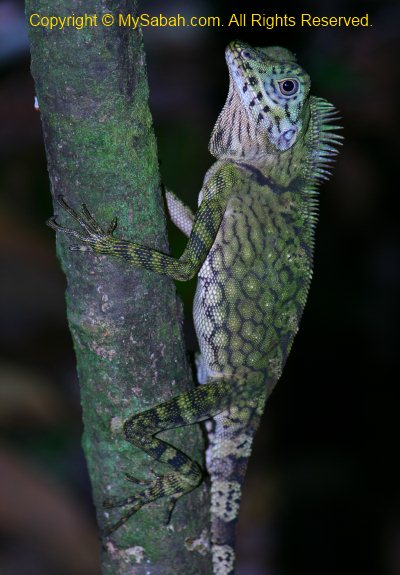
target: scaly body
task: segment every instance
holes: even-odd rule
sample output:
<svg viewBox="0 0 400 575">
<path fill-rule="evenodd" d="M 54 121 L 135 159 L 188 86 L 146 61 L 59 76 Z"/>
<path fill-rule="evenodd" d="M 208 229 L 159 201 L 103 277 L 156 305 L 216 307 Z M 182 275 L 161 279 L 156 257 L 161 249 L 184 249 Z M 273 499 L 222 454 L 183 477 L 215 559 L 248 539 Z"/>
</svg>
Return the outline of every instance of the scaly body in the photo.
<svg viewBox="0 0 400 575">
<path fill-rule="evenodd" d="M 196 487 L 202 481 L 202 470 L 190 457 L 155 437 L 163 429 L 208 420 L 209 444 L 206 459 L 212 485 L 211 542 L 215 575 L 231 575 L 234 571 L 234 532 L 239 510 L 240 495 L 252 442 L 266 399 L 279 378 L 300 322 L 312 273 L 313 231 L 316 219 L 316 185 L 329 174 L 326 168 L 336 151 L 332 146 L 341 140 L 333 131 L 334 109 L 329 103 L 309 95 L 309 78 L 290 52 L 282 48 L 252 48 L 240 42 L 233 42 L 227 47 L 226 55 L 230 76 L 229 95 L 211 136 L 210 151 L 218 159 L 207 174 L 199 198 L 199 206 L 195 216 L 170 192 L 166 194 L 171 219 L 190 239 L 179 261 L 146 247 L 112 237 L 115 221 L 105 233 L 84 206 L 82 215 L 76 213 L 61 199 L 60 204 L 84 227 L 85 234 L 58 225 L 53 218 L 49 225 L 73 235 L 97 252 L 122 258 L 132 264 L 184 281 L 198 272 L 198 283 L 194 305 L 194 320 L 201 353 L 198 365 L 199 387 L 134 416 L 124 424 L 126 438 L 156 459 L 170 465 L 171 471 L 165 476 L 149 480 L 143 489 L 125 500 L 107 502 L 108 506 L 127 506 L 127 511 L 109 531 L 116 529 L 142 506 L 163 496 L 168 496 L 171 511 L 177 498 Z"/>
</svg>

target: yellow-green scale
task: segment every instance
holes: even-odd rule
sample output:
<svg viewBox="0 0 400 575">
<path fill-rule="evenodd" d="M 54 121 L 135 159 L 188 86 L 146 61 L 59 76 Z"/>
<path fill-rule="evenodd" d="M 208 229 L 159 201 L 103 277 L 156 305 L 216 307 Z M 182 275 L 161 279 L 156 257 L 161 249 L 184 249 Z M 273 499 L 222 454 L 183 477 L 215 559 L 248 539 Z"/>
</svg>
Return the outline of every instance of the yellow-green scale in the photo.
<svg viewBox="0 0 400 575">
<path fill-rule="evenodd" d="M 215 241 L 206 260 L 199 273 L 194 309 L 195 325 L 203 358 L 210 376 L 235 375 L 255 370 L 263 370 L 276 382 L 297 329 L 308 289 L 311 266 L 312 246 L 307 243 L 307 234 L 301 233 L 304 228 L 304 209 L 301 191 L 296 181 L 287 187 L 273 185 L 261 171 L 245 164 L 237 165 L 237 188 L 232 191 Z"/>
</svg>

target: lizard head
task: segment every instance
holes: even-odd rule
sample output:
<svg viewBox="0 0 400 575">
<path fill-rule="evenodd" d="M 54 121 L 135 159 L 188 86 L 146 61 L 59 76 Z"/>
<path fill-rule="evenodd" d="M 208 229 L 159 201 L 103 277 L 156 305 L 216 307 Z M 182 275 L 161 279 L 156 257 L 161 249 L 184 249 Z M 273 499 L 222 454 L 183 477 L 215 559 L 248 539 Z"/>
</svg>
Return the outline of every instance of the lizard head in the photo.
<svg viewBox="0 0 400 575">
<path fill-rule="evenodd" d="M 225 53 L 230 77 L 230 86 L 227 101 L 214 129 L 210 144 L 210 150 L 214 155 L 240 159 L 284 152 L 293 146 L 308 121 L 309 115 L 309 101 L 310 79 L 306 72 L 296 63 L 295 56 L 288 50 L 280 47 L 254 48 L 240 41 L 233 41 L 228 46 Z"/>
</svg>

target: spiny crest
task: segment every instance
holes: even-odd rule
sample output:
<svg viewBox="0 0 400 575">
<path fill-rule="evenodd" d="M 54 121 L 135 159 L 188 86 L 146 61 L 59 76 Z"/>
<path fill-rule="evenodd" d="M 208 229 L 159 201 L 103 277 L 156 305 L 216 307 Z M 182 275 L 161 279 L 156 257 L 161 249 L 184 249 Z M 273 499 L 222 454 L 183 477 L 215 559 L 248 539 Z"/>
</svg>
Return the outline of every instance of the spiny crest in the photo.
<svg viewBox="0 0 400 575">
<path fill-rule="evenodd" d="M 242 42 L 234 41 L 226 48 L 226 56 L 230 77 L 230 86 L 227 101 L 218 119 L 211 137 L 210 150 L 214 156 L 235 159 L 245 159 L 260 158 L 266 155 L 284 152 L 293 146 L 309 118 L 308 99 L 310 84 L 309 75 L 295 62 L 295 57 L 290 51 L 280 47 L 254 48 Z"/>
<path fill-rule="evenodd" d="M 334 106 L 322 98 L 311 97 L 310 101 L 311 119 L 307 136 L 307 146 L 308 150 L 305 174 L 306 178 L 305 195 L 308 212 L 307 214 L 311 232 L 312 233 L 317 221 L 318 207 L 318 187 L 322 181 L 328 180 L 331 174 L 331 170 L 332 166 L 335 162 L 335 156 L 339 153 L 336 147 L 342 145 L 343 136 L 335 132 L 343 128 L 335 122 L 340 120 L 339 113 Z"/>
</svg>

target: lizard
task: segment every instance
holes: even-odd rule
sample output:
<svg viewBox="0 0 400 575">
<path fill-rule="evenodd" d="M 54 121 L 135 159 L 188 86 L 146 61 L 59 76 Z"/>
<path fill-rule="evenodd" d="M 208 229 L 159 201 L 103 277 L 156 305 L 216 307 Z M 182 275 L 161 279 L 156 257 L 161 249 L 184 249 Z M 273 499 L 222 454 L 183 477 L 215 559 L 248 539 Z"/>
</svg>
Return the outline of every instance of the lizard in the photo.
<svg viewBox="0 0 400 575">
<path fill-rule="evenodd" d="M 107 530 L 111 533 L 122 525 L 143 506 L 166 496 L 170 513 L 178 498 L 199 486 L 205 474 L 200 465 L 187 454 L 161 440 L 158 435 L 162 430 L 205 421 L 209 439 L 205 460 L 211 483 L 211 549 L 214 575 L 233 575 L 235 568 L 235 528 L 238 516 L 242 486 L 253 440 L 267 399 L 280 377 L 302 317 L 313 271 L 314 232 L 317 221 L 319 183 L 328 179 L 342 136 L 336 133 L 338 113 L 331 103 L 310 94 L 310 78 L 291 51 L 281 47 L 253 47 L 240 41 L 232 41 L 225 52 L 229 75 L 228 97 L 211 134 L 209 150 L 216 160 L 205 176 L 195 215 L 170 191 L 166 191 L 166 203 L 172 222 L 189 238 L 181 257 L 176 258 L 139 244 L 115 237 L 116 217 L 106 230 L 99 225 L 85 204 L 76 212 L 60 195 L 58 203 L 80 225 L 80 229 L 61 226 L 55 216 L 48 221 L 50 227 L 79 239 L 79 245 L 71 245 L 70 250 L 89 251 L 121 259 L 128 265 L 143 268 L 183 282 L 198 275 L 193 308 L 194 322 L 201 354 L 197 360 L 199 385 L 167 401 L 134 415 L 124 423 L 125 439 L 168 467 L 166 474 L 142 482 L 129 474 L 128 479 L 140 486 L 135 494 L 123 499 L 105 499 L 105 507 L 126 507 L 118 521 Z"/>
</svg>

